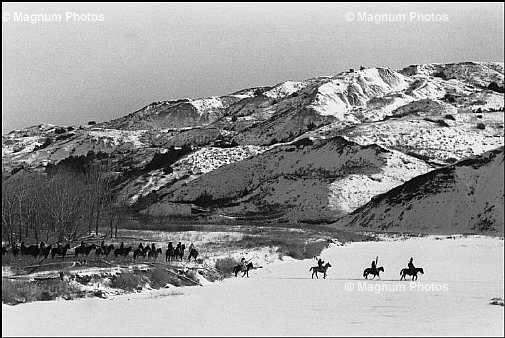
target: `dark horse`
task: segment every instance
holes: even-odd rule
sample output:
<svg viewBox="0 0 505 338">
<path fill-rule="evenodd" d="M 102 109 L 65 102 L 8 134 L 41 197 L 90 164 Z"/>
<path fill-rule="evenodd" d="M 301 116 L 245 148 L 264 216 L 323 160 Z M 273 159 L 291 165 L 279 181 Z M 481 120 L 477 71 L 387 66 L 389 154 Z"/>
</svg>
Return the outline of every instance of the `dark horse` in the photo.
<svg viewBox="0 0 505 338">
<path fill-rule="evenodd" d="M 133 259 L 136 259 L 137 257 L 141 257 L 145 258 L 148 253 L 151 250 L 149 246 L 142 247 L 142 249 L 139 245 L 139 248 L 135 249 L 133 252 Z"/>
<path fill-rule="evenodd" d="M 44 259 L 48 259 L 47 258 L 51 252 L 52 246 L 50 243 L 49 245 L 44 247 L 40 249 L 40 256 L 38 257 L 44 257 Z"/>
<path fill-rule="evenodd" d="M 235 275 L 236 278 L 238 273 L 238 272 L 242 271 L 243 272 L 242 276 L 243 278 L 246 274 L 249 279 L 248 271 L 253 268 L 253 266 L 252 262 L 249 262 L 246 266 L 246 270 L 244 270 L 242 269 L 242 265 L 238 265 L 234 267 L 233 272 Z"/>
<path fill-rule="evenodd" d="M 25 244 L 23 240 L 21 243 L 20 252 L 21 250 L 21 255 L 30 255 L 36 258 L 38 257 L 40 253 L 40 249 L 39 245 L 34 244 L 27 247 L 26 248 Z"/>
<path fill-rule="evenodd" d="M 162 249 L 161 248 L 157 248 L 157 249 L 153 251 L 154 250 L 150 250 L 148 253 L 148 259 L 153 258 L 157 261 L 158 255 L 162 253 Z"/>
<path fill-rule="evenodd" d="M 185 244 L 180 245 L 182 246 L 177 246 L 175 249 L 174 253 L 176 258 L 179 258 L 177 259 L 182 260 L 184 255 L 185 248 Z"/>
<path fill-rule="evenodd" d="M 59 247 L 55 247 L 51 249 L 51 256 L 54 260 L 55 255 L 57 255 L 62 256 L 63 260 L 65 258 L 67 250 L 71 249 L 70 248 L 70 244 L 67 243 L 65 246 Z"/>
<path fill-rule="evenodd" d="M 193 256 L 195 261 L 196 261 L 198 255 L 198 251 L 196 249 L 192 248 L 189 253 L 188 260 L 189 262 Z"/>
<path fill-rule="evenodd" d="M 181 247 L 176 247 L 174 251 L 174 256 L 176 259 L 177 260 L 182 260 L 184 255 L 184 249 L 185 251 L 184 245 Z"/>
<path fill-rule="evenodd" d="M 12 250 L 12 254 L 14 257 L 18 257 L 17 256 L 20 252 L 20 247 L 15 243 L 12 244 L 11 252 Z"/>
<path fill-rule="evenodd" d="M 90 252 L 94 249 L 96 249 L 96 245 L 94 244 L 92 244 L 88 246 L 79 246 L 75 248 L 75 252 L 74 256 L 76 257 L 79 255 L 83 255 L 86 257 L 88 256 Z"/>
<path fill-rule="evenodd" d="M 100 247 L 96 248 L 95 253 L 96 256 L 103 256 L 107 257 L 114 248 L 113 244 L 111 244 L 105 247 Z"/>
<path fill-rule="evenodd" d="M 366 268 L 363 273 L 363 277 L 366 279 L 368 279 L 368 275 L 370 274 L 374 275 L 373 276 L 374 279 L 377 275 L 380 279 L 380 273 L 381 271 L 384 272 L 384 268 L 382 266 L 378 268 L 377 268 L 373 271 L 372 272 L 372 268 Z"/>
<path fill-rule="evenodd" d="M 410 275 L 412 276 L 412 280 L 417 280 L 418 276 L 416 275 L 419 273 L 424 274 L 424 272 L 423 268 L 415 268 L 412 272 L 409 268 L 405 268 L 400 271 L 401 278 L 399 279 L 402 280 L 406 280 L 406 275 Z"/>
<path fill-rule="evenodd" d="M 319 272 L 324 274 L 323 277 L 324 278 L 326 278 L 327 275 L 326 272 L 329 267 L 331 267 L 331 265 L 328 261 L 323 267 L 315 266 L 310 268 L 309 271 L 313 271 L 312 274 L 312 279 L 314 276 L 315 275 L 317 279 L 318 277 L 317 273 Z"/>
<path fill-rule="evenodd" d="M 167 262 L 174 259 L 175 257 L 175 252 L 174 248 L 169 246 L 165 253 L 166 257 L 166 262 Z"/>
<path fill-rule="evenodd" d="M 126 258 L 132 249 L 132 246 L 131 246 L 127 248 L 121 248 L 121 247 L 114 250 L 114 254 L 116 258 L 121 255 L 122 256 L 124 256 Z"/>
</svg>

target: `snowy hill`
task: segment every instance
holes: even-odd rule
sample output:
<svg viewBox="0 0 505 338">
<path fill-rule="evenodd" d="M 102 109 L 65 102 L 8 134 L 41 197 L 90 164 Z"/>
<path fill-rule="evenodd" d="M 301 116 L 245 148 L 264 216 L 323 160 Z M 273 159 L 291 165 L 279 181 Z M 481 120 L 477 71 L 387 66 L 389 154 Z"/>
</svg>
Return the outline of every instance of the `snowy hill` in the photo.
<svg viewBox="0 0 505 338">
<path fill-rule="evenodd" d="M 429 171 L 431 167 L 422 161 L 395 151 L 390 151 L 378 146 L 361 146 L 339 137 L 326 140 L 314 141 L 307 139 L 275 147 L 254 157 L 218 168 L 182 186 L 170 186 L 157 192 L 163 201 L 167 200 L 174 203 L 198 203 L 198 199 L 205 195 L 209 200 L 208 204 L 218 207 L 220 213 L 237 215 L 246 214 L 267 214 L 273 211 L 282 213 L 284 217 L 300 220 L 318 220 L 333 219 L 337 216 L 351 211 L 365 203 L 376 194 L 387 191 L 413 177 Z"/>
<path fill-rule="evenodd" d="M 503 235 L 504 229 L 504 146 L 500 148 L 475 157 L 464 160 L 453 165 L 438 169 L 412 179 L 386 193 L 375 196 L 370 202 L 337 221 L 334 226 L 341 227 L 351 227 L 355 229 L 363 229 L 393 231 L 428 232 L 434 232 L 445 233 L 448 229 L 453 233 L 483 232 Z"/>
<path fill-rule="evenodd" d="M 419 175 L 504 146 L 504 84 L 503 63 L 489 62 L 463 62 L 461 63 L 412 65 L 403 69 L 364 68 L 303 80 L 284 81 L 276 85 L 243 89 L 227 95 L 196 99 L 185 99 L 155 102 L 137 111 L 114 120 L 86 126 L 57 126 L 45 124 L 14 131 L 2 137 L 2 166 L 4 177 L 9 177 L 22 167 L 44 171 L 49 164 L 54 165 L 78 156 L 106 156 L 112 169 L 120 178 L 119 195 L 128 197 L 130 203 L 135 204 L 150 196 L 154 202 L 152 210 L 159 214 L 189 215 L 194 208 L 206 209 L 208 214 L 220 214 L 237 216 L 273 215 L 293 220 L 333 220 L 364 205 L 375 195 L 384 193 Z M 164 158 L 171 158 L 170 163 L 163 163 Z"/>
</svg>

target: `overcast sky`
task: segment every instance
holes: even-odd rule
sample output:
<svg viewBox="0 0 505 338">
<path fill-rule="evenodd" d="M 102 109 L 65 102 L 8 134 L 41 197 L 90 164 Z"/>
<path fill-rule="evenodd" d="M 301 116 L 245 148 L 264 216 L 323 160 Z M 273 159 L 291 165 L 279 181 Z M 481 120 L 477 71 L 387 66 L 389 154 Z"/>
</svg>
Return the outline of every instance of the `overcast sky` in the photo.
<svg viewBox="0 0 505 338">
<path fill-rule="evenodd" d="M 135 4 L 31 4 L 3 3 L 2 40 L 2 133 L 41 123 L 80 125 L 90 120 L 105 121 L 130 113 L 154 101 L 228 94 L 247 87 L 273 85 L 286 80 L 299 80 L 322 75 L 332 75 L 361 65 L 400 68 L 416 63 L 474 61 L 504 61 L 504 3 L 397 4 L 263 3 L 231 4 L 227 3 Z M 380 22 L 359 20 L 364 14 L 404 14 L 407 20 Z M 54 14 L 52 21 L 22 20 L 24 14 L 32 18 L 38 14 Z M 418 21 L 420 14 L 443 21 Z M 85 16 L 90 22 L 77 21 L 75 14 Z"/>
</svg>

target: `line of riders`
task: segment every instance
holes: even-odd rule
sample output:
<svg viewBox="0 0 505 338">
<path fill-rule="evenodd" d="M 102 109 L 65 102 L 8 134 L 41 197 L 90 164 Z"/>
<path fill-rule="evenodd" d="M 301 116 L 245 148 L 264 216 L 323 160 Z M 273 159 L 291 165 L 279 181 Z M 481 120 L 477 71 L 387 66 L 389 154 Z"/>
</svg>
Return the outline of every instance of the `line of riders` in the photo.
<svg viewBox="0 0 505 338">
<path fill-rule="evenodd" d="M 118 249 L 114 249 L 113 243 L 107 246 L 103 240 L 99 247 L 94 244 L 87 245 L 82 240 L 80 246 L 75 247 L 74 253 L 75 257 L 82 255 L 87 257 L 94 248 L 96 256 L 103 256 L 108 257 L 112 251 L 116 257 L 121 256 L 126 258 L 133 249 L 133 259 L 141 258 L 154 258 L 156 261 L 158 257 L 162 252 L 162 248 L 156 248 L 155 242 L 150 245 L 139 244 L 134 251 L 132 246 L 126 247 L 122 241 Z M 43 241 L 38 245 L 25 246 L 24 240 L 19 247 L 16 242 L 12 246 L 12 252 L 13 256 L 22 255 L 28 255 L 47 258 L 51 253 L 51 257 L 60 256 L 65 258 L 67 252 L 70 248 L 70 244 L 63 245 L 59 241 L 54 248 L 51 244 L 47 245 Z M 166 262 L 178 260 L 182 262 L 186 246 L 180 242 L 174 247 L 172 242 L 169 242 L 165 252 Z M 412 276 L 412 280 L 417 280 L 417 273 L 425 274 L 423 268 L 416 268 L 413 263 L 413 258 L 411 257 L 408 263 L 408 267 L 400 271 L 400 280 L 406 279 L 406 275 Z M 371 267 L 364 270 L 363 277 L 367 280 L 369 275 L 380 278 L 380 272 L 385 272 L 383 267 L 377 267 L 378 261 L 378 257 L 371 262 Z M 317 276 L 317 272 L 323 273 L 325 279 L 327 269 L 331 266 L 330 262 L 326 263 L 320 258 L 315 257 L 318 265 L 309 269 L 313 271 L 312 277 Z M 234 268 L 235 276 L 240 271 L 247 273 L 252 266 L 250 262 L 242 258 L 239 265 Z M 192 242 L 189 248 L 188 262 L 192 257 L 196 261 L 198 256 L 198 252 Z M 2 256 L 7 253 L 7 248 L 2 246 Z"/>
<path fill-rule="evenodd" d="M 94 249 L 97 257 L 103 256 L 107 258 L 112 251 L 115 257 L 122 256 L 126 258 L 133 251 L 133 259 L 141 258 L 153 258 L 157 260 L 159 255 L 162 254 L 162 248 L 156 248 L 155 243 L 144 246 L 141 242 L 135 250 L 132 246 L 126 247 L 122 241 L 119 247 L 115 249 L 113 244 L 106 245 L 103 239 L 99 247 L 95 244 L 87 245 L 83 240 L 79 246 L 75 247 L 74 252 L 74 257 L 83 256 L 87 257 Z M 14 257 L 18 256 L 19 254 L 47 259 L 50 254 L 53 259 L 57 256 L 64 258 L 70 248 L 70 244 L 63 245 L 59 240 L 54 247 L 50 244 L 48 245 L 42 240 L 39 245 L 35 244 L 26 246 L 23 240 L 19 246 L 16 242 L 12 244 L 11 252 Z M 165 254 L 167 261 L 183 260 L 184 254 L 186 248 L 185 244 L 179 242 L 174 248 L 173 242 L 169 242 Z M 188 262 L 192 257 L 196 261 L 198 256 L 198 252 L 192 242 L 188 249 Z M 7 255 L 7 247 L 2 246 L 2 256 Z"/>
<path fill-rule="evenodd" d="M 416 268 L 413 263 L 413 258 L 411 257 L 408 263 L 408 267 L 401 270 L 399 275 L 401 276 L 400 280 L 406 280 L 406 275 L 412 276 L 412 280 L 417 280 L 417 273 L 425 274 L 423 268 Z M 371 267 L 364 270 L 363 275 L 364 279 L 368 279 L 368 275 L 373 275 L 373 279 L 378 276 L 380 279 L 380 272 L 384 272 L 384 267 L 377 267 L 378 261 L 378 256 L 376 259 L 371 262 Z M 325 279 L 327 269 L 332 266 L 329 262 L 325 264 L 325 262 L 320 258 L 314 257 L 317 261 L 318 266 L 309 269 L 313 271 L 312 278 L 313 278 L 315 274 L 317 278 L 317 272 L 323 273 Z"/>
</svg>

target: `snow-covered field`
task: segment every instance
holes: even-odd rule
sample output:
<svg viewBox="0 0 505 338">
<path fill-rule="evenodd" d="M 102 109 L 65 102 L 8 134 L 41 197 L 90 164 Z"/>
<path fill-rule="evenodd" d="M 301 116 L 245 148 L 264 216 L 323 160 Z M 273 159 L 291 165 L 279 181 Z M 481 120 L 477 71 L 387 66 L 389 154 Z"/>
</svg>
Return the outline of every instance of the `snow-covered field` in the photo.
<svg viewBox="0 0 505 338">
<path fill-rule="evenodd" d="M 233 278 L 199 287 L 160 290 L 120 296 L 108 300 L 93 298 L 67 301 L 38 302 L 14 306 L 2 305 L 2 335 L 161 335 L 165 336 L 200 335 L 216 336 L 221 335 L 432 335 L 504 335 L 504 307 L 489 304 L 492 298 L 504 296 L 504 238 L 452 236 L 448 238 L 431 236 L 401 240 L 397 239 L 377 242 L 363 242 L 331 247 L 323 252 L 322 258 L 332 263 L 327 279 L 311 279 L 309 270 L 315 260 L 296 261 L 291 259 L 276 262 L 250 272 L 250 278 Z M 424 268 L 425 274 L 420 276 L 417 284 L 399 281 L 399 270 L 405 267 L 411 255 L 416 266 Z M 365 281 L 361 275 L 363 270 L 377 254 L 380 266 L 386 267 L 381 281 Z"/>
</svg>

